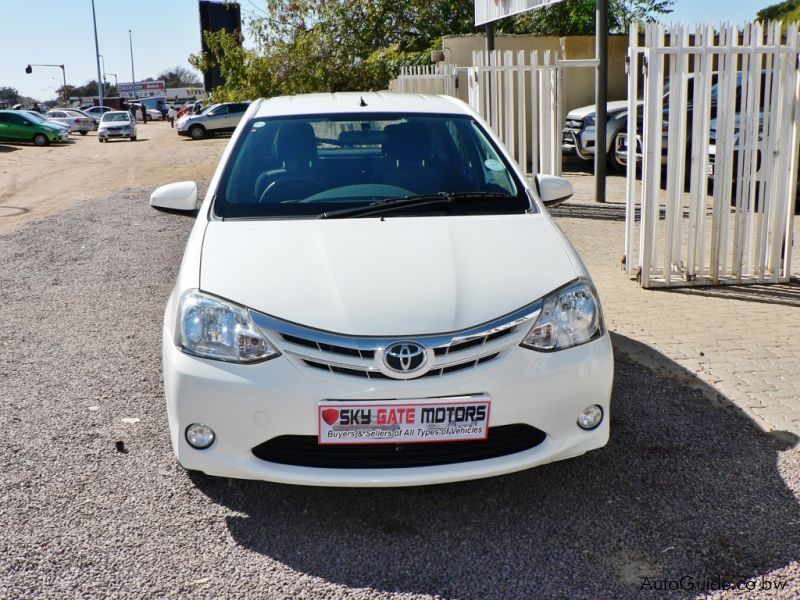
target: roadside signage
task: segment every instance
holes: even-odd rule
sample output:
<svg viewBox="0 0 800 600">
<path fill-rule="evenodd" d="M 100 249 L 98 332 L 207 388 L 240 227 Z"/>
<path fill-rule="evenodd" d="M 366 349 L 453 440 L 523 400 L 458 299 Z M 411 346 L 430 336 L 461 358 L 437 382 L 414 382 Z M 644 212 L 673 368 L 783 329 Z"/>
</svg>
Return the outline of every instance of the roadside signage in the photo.
<svg viewBox="0 0 800 600">
<path fill-rule="evenodd" d="M 475 26 L 482 25 L 507 17 L 560 2 L 564 0 L 475 0 L 474 4 L 475 16 Z"/>
<path fill-rule="evenodd" d="M 136 96 L 142 98 L 160 96 L 164 96 L 166 88 L 164 81 L 143 81 L 135 83 Z M 131 82 L 120 82 L 117 87 L 119 96 L 123 98 L 133 98 L 134 84 Z"/>
</svg>

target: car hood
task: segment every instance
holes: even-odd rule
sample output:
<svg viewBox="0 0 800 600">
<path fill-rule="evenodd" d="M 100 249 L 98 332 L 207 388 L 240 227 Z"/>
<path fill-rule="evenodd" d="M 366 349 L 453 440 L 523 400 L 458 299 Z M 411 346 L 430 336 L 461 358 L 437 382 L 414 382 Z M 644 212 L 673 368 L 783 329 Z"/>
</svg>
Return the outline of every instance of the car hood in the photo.
<svg viewBox="0 0 800 600">
<path fill-rule="evenodd" d="M 574 109 L 567 114 L 567 119 L 574 120 L 579 120 L 584 118 L 587 116 L 595 114 L 595 104 Z M 628 106 L 627 100 L 607 102 L 607 114 L 613 114 L 627 110 Z M 641 106 L 643 102 L 637 103 Z"/>
<path fill-rule="evenodd" d="M 503 215 L 475 217 L 368 218 L 325 220 L 278 220 L 209 222 L 205 233 L 201 255 L 200 288 L 264 313 L 307 326 L 352 335 L 414 335 L 454 331 L 481 324 L 529 304 L 576 277 L 576 271 L 553 224 L 543 215 Z"/>
</svg>

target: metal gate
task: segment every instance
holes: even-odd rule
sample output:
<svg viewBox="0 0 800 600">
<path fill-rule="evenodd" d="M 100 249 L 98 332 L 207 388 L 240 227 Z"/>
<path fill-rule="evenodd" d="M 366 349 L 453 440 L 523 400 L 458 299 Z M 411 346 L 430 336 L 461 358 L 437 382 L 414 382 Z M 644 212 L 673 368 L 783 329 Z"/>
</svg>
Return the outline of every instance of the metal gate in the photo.
<svg viewBox="0 0 800 600">
<path fill-rule="evenodd" d="M 472 58 L 472 66 L 465 69 L 448 64 L 433 66 L 406 66 L 401 68 L 397 81 L 397 91 L 404 92 L 457 95 L 457 73 L 467 71 L 468 99 L 470 106 L 487 121 L 516 160 L 530 174 L 561 174 L 561 131 L 563 123 L 562 67 L 596 67 L 595 60 L 556 60 L 550 52 L 474 51 Z"/>
<path fill-rule="evenodd" d="M 539 173 L 559 175 L 561 171 L 562 78 L 560 69 L 548 50 L 540 55 L 537 51 L 525 52 L 475 51 L 468 72 L 469 105 L 487 121 L 519 164 L 531 175 Z"/>
<path fill-rule="evenodd" d="M 791 278 L 793 231 L 798 172 L 798 133 L 799 129 L 798 60 L 800 49 L 797 25 L 790 25 L 785 33 L 778 22 L 763 26 L 757 23 L 743 29 L 728 25 L 717 32 L 710 26 L 665 28 L 656 24 L 646 26 L 644 46 L 639 47 L 639 32 L 633 27 L 630 35 L 628 133 L 616 150 L 628 157 L 625 250 L 625 269 L 630 276 L 639 275 L 642 287 L 657 287 L 782 282 Z M 640 72 L 643 76 L 643 102 L 638 100 Z M 641 167 L 641 184 L 635 177 Z"/>
</svg>

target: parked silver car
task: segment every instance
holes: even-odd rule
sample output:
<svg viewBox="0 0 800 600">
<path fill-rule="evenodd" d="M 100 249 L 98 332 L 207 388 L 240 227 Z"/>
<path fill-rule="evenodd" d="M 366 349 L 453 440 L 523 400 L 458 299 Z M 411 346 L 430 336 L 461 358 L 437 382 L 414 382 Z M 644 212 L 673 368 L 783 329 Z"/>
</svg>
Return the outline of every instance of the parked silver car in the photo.
<svg viewBox="0 0 800 600">
<path fill-rule="evenodd" d="M 137 137 L 136 124 L 128 111 L 109 111 L 103 114 L 98 131 L 98 141 L 102 143 L 114 138 L 128 138 L 132 141 L 136 141 Z"/>
<path fill-rule="evenodd" d="M 69 126 L 70 133 L 78 133 L 84 136 L 89 132 L 94 130 L 94 122 L 93 118 L 85 115 L 77 111 L 66 109 L 54 109 L 47 112 L 44 116 L 46 119 L 60 122 Z"/>
<path fill-rule="evenodd" d="M 251 102 L 233 102 L 212 105 L 199 114 L 195 115 L 184 116 L 177 122 L 176 127 L 179 135 L 191 137 L 193 139 L 201 139 L 210 134 L 231 132 L 235 129 Z"/>
<path fill-rule="evenodd" d="M 595 105 L 591 105 L 572 110 L 567 114 L 565 127 L 562 131 L 562 154 L 574 154 L 582 160 L 593 161 L 595 153 L 596 127 L 595 118 Z M 628 105 L 627 100 L 608 102 L 607 108 L 606 146 L 605 151 L 612 166 L 620 171 L 624 170 L 624 165 L 620 164 L 614 150 L 618 142 L 617 137 L 627 131 L 627 123 Z"/>
</svg>

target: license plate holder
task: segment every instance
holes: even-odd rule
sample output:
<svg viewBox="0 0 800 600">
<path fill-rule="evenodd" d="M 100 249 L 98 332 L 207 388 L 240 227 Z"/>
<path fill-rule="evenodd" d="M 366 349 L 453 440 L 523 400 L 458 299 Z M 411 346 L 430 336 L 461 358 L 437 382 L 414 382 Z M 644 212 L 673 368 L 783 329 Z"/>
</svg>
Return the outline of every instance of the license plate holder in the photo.
<svg viewBox="0 0 800 600">
<path fill-rule="evenodd" d="M 481 440 L 487 439 L 491 402 L 488 394 L 438 398 L 359 402 L 328 400 L 319 403 L 317 412 L 318 428 L 318 445 L 372 444 L 409 444 L 413 443 Z"/>
</svg>

